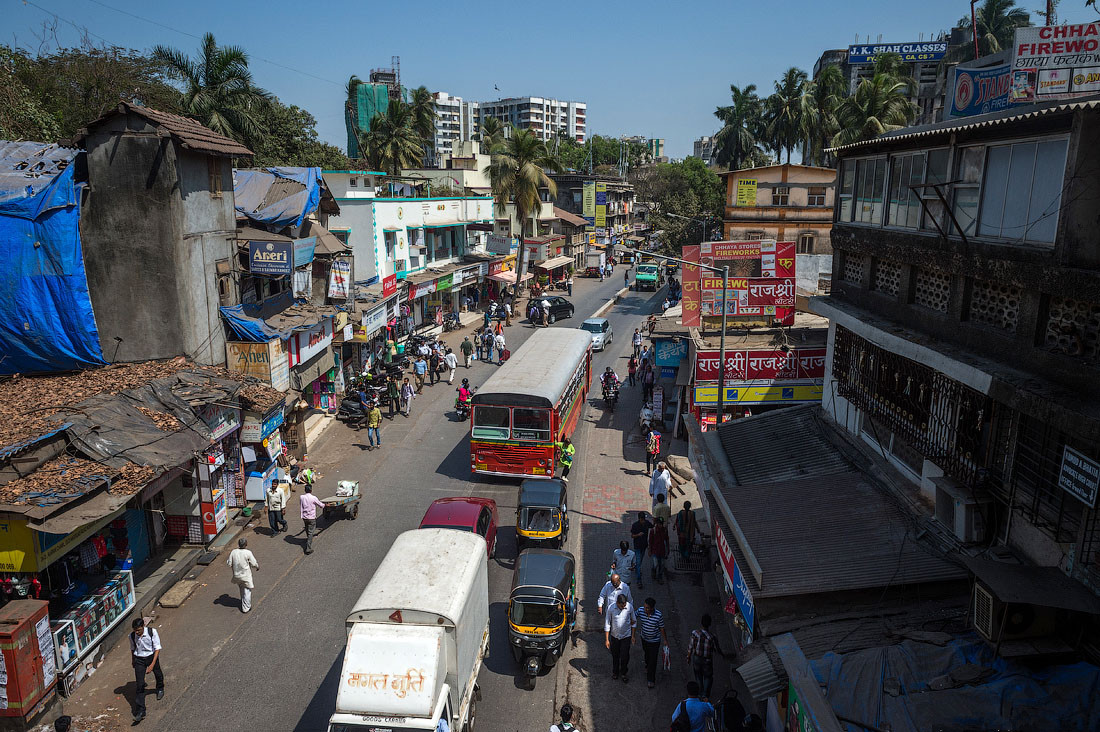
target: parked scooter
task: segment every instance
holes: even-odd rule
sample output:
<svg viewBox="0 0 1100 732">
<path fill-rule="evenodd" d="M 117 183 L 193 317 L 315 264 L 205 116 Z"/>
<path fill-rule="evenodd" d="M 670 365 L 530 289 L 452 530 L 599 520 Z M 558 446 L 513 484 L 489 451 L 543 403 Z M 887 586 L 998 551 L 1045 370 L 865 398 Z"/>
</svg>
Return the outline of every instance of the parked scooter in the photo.
<svg viewBox="0 0 1100 732">
<path fill-rule="evenodd" d="M 461 324 L 459 316 L 457 312 L 449 312 L 444 315 L 442 325 L 444 332 L 449 332 L 460 328 Z"/>
</svg>

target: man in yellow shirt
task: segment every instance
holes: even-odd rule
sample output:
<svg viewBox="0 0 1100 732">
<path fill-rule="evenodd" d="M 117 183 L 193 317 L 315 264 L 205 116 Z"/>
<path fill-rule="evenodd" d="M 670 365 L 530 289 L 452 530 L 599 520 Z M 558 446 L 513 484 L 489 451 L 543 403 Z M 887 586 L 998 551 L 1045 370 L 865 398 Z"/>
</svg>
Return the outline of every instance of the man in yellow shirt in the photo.
<svg viewBox="0 0 1100 732">
<path fill-rule="evenodd" d="M 379 406 L 375 403 L 371 405 L 367 415 L 367 429 L 369 445 L 369 449 L 374 449 L 376 438 L 379 449 L 382 446 L 380 434 L 380 427 L 382 416 Z"/>
</svg>

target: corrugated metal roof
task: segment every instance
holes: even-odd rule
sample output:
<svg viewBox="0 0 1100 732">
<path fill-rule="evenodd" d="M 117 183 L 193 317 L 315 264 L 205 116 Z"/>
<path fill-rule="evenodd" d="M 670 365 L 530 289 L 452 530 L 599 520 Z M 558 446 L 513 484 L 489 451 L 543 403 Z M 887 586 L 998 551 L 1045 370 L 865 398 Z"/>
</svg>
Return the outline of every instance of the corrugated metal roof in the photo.
<svg viewBox="0 0 1100 732">
<path fill-rule="evenodd" d="M 71 422 L 66 422 L 57 426 L 42 434 L 26 438 L 10 445 L 0 447 L 0 459 L 5 459 L 18 454 L 23 451 L 44 440 L 55 435 L 71 426 Z"/>
<path fill-rule="evenodd" d="M 179 142 L 184 148 L 213 155 L 229 157 L 252 156 L 253 152 L 237 141 L 217 133 L 195 120 L 123 101 L 115 108 L 89 124 L 78 135 L 77 140 L 82 144 L 89 128 L 116 115 L 131 113 L 142 117 L 152 123 L 161 127 Z"/>
<path fill-rule="evenodd" d="M 52 144 L 25 141 L 19 142 L 0 141 L 0 201 L 34 196 L 51 184 L 55 177 L 67 168 L 79 151 L 75 149 L 62 147 Z"/>
<path fill-rule="evenodd" d="M 866 149 L 893 142 L 981 128 L 988 128 L 1048 116 L 1070 113 L 1079 109 L 1094 109 L 1100 106 L 1100 94 L 1071 102 L 1058 101 L 1011 109 L 1004 111 L 960 119 L 954 119 L 932 124 L 908 127 L 889 132 L 870 140 L 859 141 L 845 145 L 827 149 L 831 153 L 844 152 L 859 149 Z"/>
<path fill-rule="evenodd" d="M 762 570 L 761 591 L 752 593 L 758 598 L 792 596 L 960 579 L 967 577 L 964 569 L 937 556 L 915 540 L 916 528 L 907 515 L 864 475 L 854 471 L 796 477 L 790 474 L 775 481 L 720 487 L 722 497 L 735 513 L 736 520 Z M 812 431 L 785 433 L 782 437 L 788 453 L 801 452 L 801 445 L 815 442 Z M 774 451 L 780 475 L 784 475 L 782 452 Z"/>
<path fill-rule="evenodd" d="M 822 418 L 819 405 L 809 404 L 769 412 L 723 424 L 717 431 L 734 474 L 739 484 L 750 484 L 764 481 L 772 482 L 809 476 L 821 476 L 850 471 L 852 467 L 825 436 L 819 423 Z"/>
<path fill-rule="evenodd" d="M 744 681 L 754 701 L 764 701 L 773 696 L 786 687 L 788 680 L 786 672 L 781 667 L 777 669 L 766 652 L 763 652 L 736 668 L 736 672 Z"/>
</svg>

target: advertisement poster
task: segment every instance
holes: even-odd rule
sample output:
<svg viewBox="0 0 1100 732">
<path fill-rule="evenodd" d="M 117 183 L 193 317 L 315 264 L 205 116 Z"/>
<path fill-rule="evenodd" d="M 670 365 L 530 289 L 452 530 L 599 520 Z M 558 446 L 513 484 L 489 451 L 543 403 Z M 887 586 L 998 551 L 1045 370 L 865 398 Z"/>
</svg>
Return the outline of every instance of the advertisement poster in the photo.
<svg viewBox="0 0 1100 732">
<path fill-rule="evenodd" d="M 732 350 L 725 353 L 725 380 L 729 382 L 740 381 L 792 379 L 797 380 L 824 379 L 826 347 L 811 348 L 797 348 L 786 351 L 775 349 Z M 719 351 L 698 351 L 696 357 L 695 382 L 716 382 L 718 377 Z"/>
<path fill-rule="evenodd" d="M 1012 68 L 1013 72 L 1011 102 L 1042 101 L 1073 98 L 1095 92 L 1100 83 L 1096 70 L 1100 65 L 1100 22 L 1083 24 L 1016 28 Z"/>
<path fill-rule="evenodd" d="M 1011 105 L 1012 75 L 1010 65 L 1006 63 L 998 66 L 982 69 L 962 69 L 958 67 L 953 68 L 954 81 L 949 112 L 949 117 L 962 117 L 1006 110 Z"/>
<path fill-rule="evenodd" d="M 598 227 L 606 227 L 607 201 L 607 186 L 606 182 L 595 182 L 595 216 L 594 225 Z"/>
<path fill-rule="evenodd" d="M 818 732 L 818 728 L 807 713 L 795 687 L 793 682 L 788 682 L 788 699 L 786 732 Z"/>
<path fill-rule="evenodd" d="M 771 277 L 749 279 L 747 286 L 747 306 L 774 306 L 793 307 L 795 303 L 795 279 L 788 277 L 779 278 Z"/>
<path fill-rule="evenodd" d="M 1039 69 L 1038 74 L 1038 84 L 1036 90 L 1038 97 L 1052 97 L 1061 98 L 1070 92 L 1070 77 L 1071 71 L 1066 69 Z"/>
<path fill-rule="evenodd" d="M 594 181 L 583 182 L 582 195 L 582 216 L 588 220 L 591 225 L 594 222 L 596 213 L 596 193 Z"/>
<path fill-rule="evenodd" d="M 733 590 L 738 607 L 747 624 L 749 636 L 747 640 L 751 643 L 751 635 L 754 627 L 755 613 L 754 601 L 748 583 L 740 571 L 725 533 L 715 520 L 714 527 L 714 534 L 724 574 L 729 585 Z"/>
<path fill-rule="evenodd" d="M 682 282 L 682 322 L 685 327 L 699 327 L 700 321 L 701 290 L 700 292 L 701 268 L 685 264 Z M 699 262 L 700 252 L 700 245 L 685 245 L 682 249 L 682 258 L 690 262 Z"/>
<path fill-rule="evenodd" d="M 1024 103 L 1034 101 L 1036 97 L 1036 87 L 1037 69 L 1015 69 L 1012 73 L 1012 84 L 1010 94 L 1010 101 L 1013 103 Z"/>
<path fill-rule="evenodd" d="M 755 206 L 757 202 L 757 179 L 738 179 L 736 185 L 735 206 L 740 207 L 748 207 Z"/>
<path fill-rule="evenodd" d="M 348 299 L 350 290 L 351 261 L 347 259 L 334 259 L 330 269 L 328 296 L 334 299 Z"/>
</svg>

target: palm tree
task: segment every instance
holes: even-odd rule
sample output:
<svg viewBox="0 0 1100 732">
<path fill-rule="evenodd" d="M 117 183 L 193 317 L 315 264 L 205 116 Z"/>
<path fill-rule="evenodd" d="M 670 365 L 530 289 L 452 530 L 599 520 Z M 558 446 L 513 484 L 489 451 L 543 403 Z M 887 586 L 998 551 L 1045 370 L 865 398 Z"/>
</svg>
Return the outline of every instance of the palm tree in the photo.
<svg viewBox="0 0 1100 732">
<path fill-rule="evenodd" d="M 411 92 L 409 105 L 411 109 L 413 118 L 413 128 L 429 146 L 433 143 L 435 134 L 435 123 L 437 116 L 432 93 L 424 86 L 420 86 Z"/>
<path fill-rule="evenodd" d="M 862 140 L 867 140 L 910 123 L 916 114 L 916 108 L 910 100 L 906 81 L 884 74 L 877 74 L 861 81 L 853 95 L 843 100 L 836 111 L 839 130 L 833 137 L 831 145 L 839 146 Z"/>
<path fill-rule="evenodd" d="M 166 74 L 182 83 L 181 106 L 184 114 L 197 120 L 215 132 L 247 144 L 261 133 L 261 116 L 272 97 L 268 92 L 254 85 L 248 66 L 248 55 L 238 46 L 218 46 L 212 33 L 206 33 L 203 37 L 198 56 L 194 61 L 181 51 L 160 45 L 153 48 L 153 59 L 163 65 Z"/>
<path fill-rule="evenodd" d="M 844 79 L 839 66 L 829 64 L 821 70 L 816 78 L 808 83 L 801 99 L 801 129 L 805 145 L 807 161 L 813 165 L 824 165 L 829 161 L 824 151 L 832 138 L 839 130 L 836 114 L 844 94 Z"/>
<path fill-rule="evenodd" d="M 496 147 L 503 143 L 504 137 L 504 130 L 502 122 L 499 119 L 491 117 L 487 117 L 482 121 L 481 128 L 481 148 L 483 154 L 491 154 Z"/>
<path fill-rule="evenodd" d="M 779 80 L 774 83 L 775 93 L 769 97 L 767 101 L 769 138 L 779 160 L 783 149 L 786 149 L 788 165 L 790 162 L 791 150 L 801 139 L 802 106 L 801 102 L 807 81 L 807 72 L 791 66 Z"/>
<path fill-rule="evenodd" d="M 397 175 L 401 169 L 415 167 L 421 164 L 424 150 L 422 139 L 413 127 L 412 107 L 399 99 L 390 99 L 385 113 L 377 112 L 370 122 L 370 128 L 365 137 L 367 156 L 372 166 L 391 175 Z"/>
<path fill-rule="evenodd" d="M 741 167 L 757 143 L 755 132 L 760 113 L 760 102 L 754 83 L 740 89 L 735 84 L 730 86 L 732 105 L 717 108 L 714 114 L 723 125 L 715 137 L 716 159 L 718 164 L 727 166 L 731 169 L 737 169 Z"/>
<path fill-rule="evenodd" d="M 894 78 L 905 83 L 907 92 L 910 97 L 915 97 L 917 90 L 917 84 L 912 75 L 912 69 L 909 63 L 905 62 L 901 55 L 891 52 L 882 54 L 876 57 L 873 68 L 873 75 L 883 74 Z"/>
<path fill-rule="evenodd" d="M 978 8 L 976 14 L 979 56 L 985 56 L 1012 47 L 1016 28 L 1031 26 L 1030 13 L 1026 10 L 1016 6 L 1015 0 L 985 0 Z M 942 63 L 949 63 L 972 60 L 974 53 L 973 44 L 967 43 L 954 48 L 945 55 Z M 973 24 L 971 17 L 965 16 L 958 21 L 958 26 L 972 33 Z"/>
<path fill-rule="evenodd" d="M 484 171 L 490 178 L 493 196 L 497 205 L 503 207 L 510 203 L 514 204 L 520 227 L 519 236 L 523 238 L 527 222 L 541 210 L 540 190 L 546 188 L 552 197 L 556 195 L 556 184 L 546 173 L 547 168 L 559 173 L 562 169 L 556 158 L 550 154 L 545 143 L 530 130 L 517 128 L 512 125 L 509 138 L 494 146 L 490 164 Z M 517 283 L 521 283 L 525 268 L 525 247 L 521 245 L 518 252 L 516 271 Z"/>
</svg>

